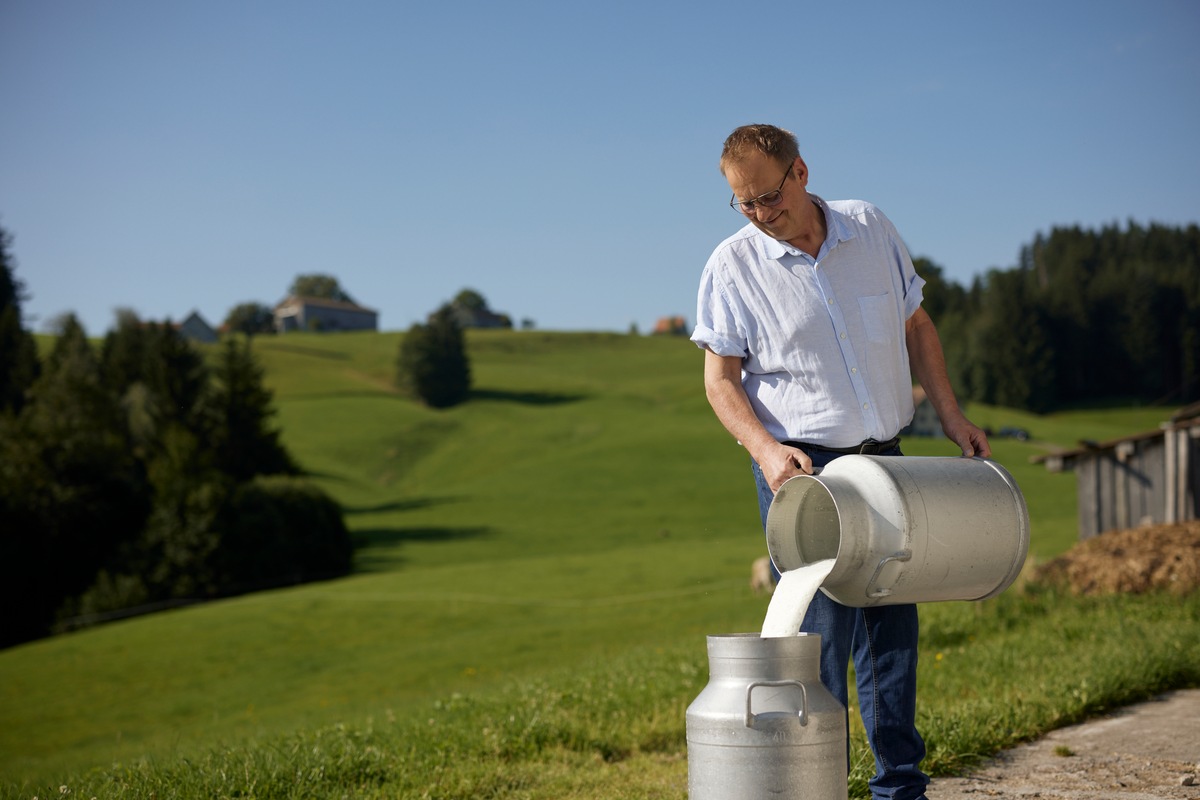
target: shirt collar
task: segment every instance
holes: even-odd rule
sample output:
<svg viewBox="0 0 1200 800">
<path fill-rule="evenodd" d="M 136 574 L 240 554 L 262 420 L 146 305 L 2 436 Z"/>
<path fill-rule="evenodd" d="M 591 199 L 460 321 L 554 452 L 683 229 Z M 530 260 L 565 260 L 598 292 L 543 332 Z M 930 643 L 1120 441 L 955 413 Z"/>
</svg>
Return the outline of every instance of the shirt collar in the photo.
<svg viewBox="0 0 1200 800">
<path fill-rule="evenodd" d="M 827 226 L 827 236 L 820 250 L 827 252 L 831 250 L 839 243 L 854 238 L 855 234 L 846 222 L 844 215 L 831 208 L 823 199 L 813 193 L 808 193 L 808 197 L 821 209 L 825 217 Z M 788 243 L 774 239 L 758 231 L 762 251 L 764 256 L 771 259 L 777 260 L 786 255 L 798 255 L 800 251 Z"/>
</svg>

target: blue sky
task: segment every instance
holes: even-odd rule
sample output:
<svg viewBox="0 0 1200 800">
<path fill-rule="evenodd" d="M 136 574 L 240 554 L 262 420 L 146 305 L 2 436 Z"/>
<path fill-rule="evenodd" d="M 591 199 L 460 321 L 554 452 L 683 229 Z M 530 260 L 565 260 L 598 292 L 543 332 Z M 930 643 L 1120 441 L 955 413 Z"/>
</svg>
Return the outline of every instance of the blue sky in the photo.
<svg viewBox="0 0 1200 800">
<path fill-rule="evenodd" d="M 877 203 L 896 223 L 914 255 L 930 257 L 962 284 L 994 267 L 1013 267 L 1021 247 L 1053 226 L 1200 222 L 1200 0 L 732 4 L 709 2 L 405 2 L 281 0 L 1 0 L 0 5 L 0 225 L 11 234 L 27 325 L 38 331 L 63 312 L 74 311 L 93 336 L 107 331 L 122 306 L 148 319 L 181 319 L 194 309 L 217 325 L 238 302 L 278 303 L 297 274 L 333 274 L 356 300 L 379 311 L 383 330 L 403 330 L 466 287 L 482 292 L 492 308 L 551 330 L 648 330 L 659 316 L 682 314 L 692 323 L 698 274 L 714 245 L 741 225 L 716 164 L 724 136 L 745 122 L 773 122 L 796 132 L 811 173 L 810 190 L 830 199 L 859 198 Z"/>
</svg>

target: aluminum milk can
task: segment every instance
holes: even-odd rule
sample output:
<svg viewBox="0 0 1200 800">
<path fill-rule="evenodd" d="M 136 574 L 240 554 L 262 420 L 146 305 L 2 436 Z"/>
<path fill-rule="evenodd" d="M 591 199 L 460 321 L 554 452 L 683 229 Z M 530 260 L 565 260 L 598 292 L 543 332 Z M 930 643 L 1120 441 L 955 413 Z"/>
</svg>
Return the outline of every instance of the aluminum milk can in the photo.
<svg viewBox="0 0 1200 800">
<path fill-rule="evenodd" d="M 820 589 L 839 603 L 853 607 L 949 600 L 980 600 L 998 595 L 1016 579 L 1026 559 L 1031 531 L 1025 500 L 1011 475 L 996 462 L 980 458 L 946 457 L 897 457 L 850 455 L 835 459 L 817 475 L 789 478 L 776 494 L 767 516 L 767 547 L 773 561 L 781 573 L 833 557 L 835 564 Z"/>
<path fill-rule="evenodd" d="M 707 636 L 710 681 L 686 711 L 689 800 L 801 800 L 847 800 L 847 756 L 846 710 L 819 680 L 820 636 L 813 634 L 768 638 L 748 633 Z"/>
</svg>

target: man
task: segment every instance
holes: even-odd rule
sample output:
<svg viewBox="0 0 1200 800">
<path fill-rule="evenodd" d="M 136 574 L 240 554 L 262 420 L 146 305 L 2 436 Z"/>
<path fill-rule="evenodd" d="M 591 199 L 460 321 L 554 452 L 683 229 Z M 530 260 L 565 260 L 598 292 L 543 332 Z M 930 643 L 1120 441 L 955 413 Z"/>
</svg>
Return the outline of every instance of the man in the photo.
<svg viewBox="0 0 1200 800">
<path fill-rule="evenodd" d="M 898 433 L 912 418 L 912 375 L 917 378 L 937 413 L 945 433 L 968 456 L 990 456 L 986 435 L 962 414 L 948 379 L 940 341 L 929 315 L 920 307 L 923 285 L 893 224 L 873 205 L 860 201 L 826 201 L 807 191 L 809 174 L 792 133 L 768 124 L 736 128 L 725 143 L 719 166 L 733 192 L 730 204 L 750 222 L 716 248 L 705 267 L 699 290 L 697 324 L 691 339 L 705 350 L 704 380 L 707 397 L 721 423 L 750 453 L 764 526 L 773 495 L 788 478 L 812 473 L 846 452 L 900 456 Z M 818 592 L 800 629 L 822 635 L 821 680 L 844 705 L 848 703 L 847 665 L 854 658 L 860 709 L 877 766 L 870 785 L 875 798 L 922 799 L 929 778 L 918 768 L 926 749 L 915 727 L 917 609 L 912 605 L 848 608 Z"/>
</svg>

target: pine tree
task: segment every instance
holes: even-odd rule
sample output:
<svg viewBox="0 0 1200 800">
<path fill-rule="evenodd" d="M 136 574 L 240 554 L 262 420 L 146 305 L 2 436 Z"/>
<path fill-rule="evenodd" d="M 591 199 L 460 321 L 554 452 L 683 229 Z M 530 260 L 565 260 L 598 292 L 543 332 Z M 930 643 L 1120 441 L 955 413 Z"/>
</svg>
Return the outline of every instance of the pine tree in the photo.
<svg viewBox="0 0 1200 800">
<path fill-rule="evenodd" d="M 279 431 L 271 427 L 270 422 L 273 415 L 272 394 L 263 384 L 263 369 L 255 360 L 248 340 L 241 345 L 237 336 L 228 336 L 225 341 L 220 357 L 213 369 L 215 384 L 210 401 L 211 416 L 214 429 L 211 443 L 214 450 L 216 467 L 237 481 L 244 481 L 258 475 L 296 473 L 295 464 L 281 442 Z"/>
<path fill-rule="evenodd" d="M 9 254 L 10 236 L 0 228 L 0 414 L 7 412 L 19 412 L 24 404 L 26 392 L 38 375 L 39 363 L 33 338 L 22 326 L 20 300 L 23 287 L 14 274 L 15 267 Z"/>
<path fill-rule="evenodd" d="M 121 545 L 139 533 L 148 512 L 147 490 L 140 467 L 131 454 L 121 410 L 100 379 L 97 361 L 81 326 L 72 315 L 66 319 L 42 374 L 31 388 L 21 414 L 7 423 L 0 449 L 0 505 L 6 524 L 0 528 L 0 582 L 6 602 L 16 596 L 21 614 L 5 624 L 0 640 L 12 641 L 45 634 L 62 604 L 91 585 L 99 568 L 115 555 Z"/>
</svg>

